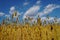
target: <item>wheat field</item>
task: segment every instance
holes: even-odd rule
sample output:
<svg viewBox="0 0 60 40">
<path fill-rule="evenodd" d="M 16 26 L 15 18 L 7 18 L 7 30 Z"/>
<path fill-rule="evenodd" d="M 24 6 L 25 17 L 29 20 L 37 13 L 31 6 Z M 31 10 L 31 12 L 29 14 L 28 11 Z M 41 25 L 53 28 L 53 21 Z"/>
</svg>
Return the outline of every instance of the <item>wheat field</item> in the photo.
<svg viewBox="0 0 60 40">
<path fill-rule="evenodd" d="M 4 25 L 0 26 L 0 40 L 60 40 L 60 25 L 55 24 L 51 25 L 49 25 L 49 24 L 45 26 L 35 25 L 31 26 L 27 24 L 23 26 L 21 25 L 17 25 L 13 24 L 15 25 Z"/>
</svg>

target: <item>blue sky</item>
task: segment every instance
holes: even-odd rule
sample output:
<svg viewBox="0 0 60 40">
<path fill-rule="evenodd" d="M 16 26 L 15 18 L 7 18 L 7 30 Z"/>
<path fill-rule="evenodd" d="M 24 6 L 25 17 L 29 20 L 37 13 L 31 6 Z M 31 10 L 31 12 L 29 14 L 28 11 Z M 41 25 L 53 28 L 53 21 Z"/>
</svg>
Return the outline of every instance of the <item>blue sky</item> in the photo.
<svg viewBox="0 0 60 40">
<path fill-rule="evenodd" d="M 55 17 L 56 15 L 59 19 L 60 17 L 60 0 L 0 0 L 0 21 L 5 18 L 6 15 L 11 15 L 12 11 L 10 14 L 10 11 L 15 10 L 17 10 L 19 14 L 21 14 L 20 18 L 19 16 L 20 20 L 26 17 L 27 16 L 34 17 L 34 18 L 38 15 L 42 16 L 43 17 L 44 15 L 44 18 L 47 14 L 51 17 Z"/>
</svg>

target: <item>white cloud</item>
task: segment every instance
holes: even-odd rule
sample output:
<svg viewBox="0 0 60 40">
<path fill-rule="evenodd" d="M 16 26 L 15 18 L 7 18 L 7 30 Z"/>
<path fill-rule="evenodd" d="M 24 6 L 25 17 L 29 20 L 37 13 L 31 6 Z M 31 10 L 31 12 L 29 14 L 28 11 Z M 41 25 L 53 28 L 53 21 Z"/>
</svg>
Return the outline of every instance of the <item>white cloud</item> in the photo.
<svg viewBox="0 0 60 40">
<path fill-rule="evenodd" d="M 23 17 L 23 18 L 27 18 L 25 17 L 27 16 L 31 17 L 36 15 L 40 8 L 39 4 L 38 6 L 37 4 L 36 6 L 34 6 L 27 10 Z"/>
<path fill-rule="evenodd" d="M 29 4 L 29 2 L 25 2 L 23 5 L 25 6 Z"/>
<path fill-rule="evenodd" d="M 37 15 L 43 16 L 44 15 L 48 14 L 54 10 L 54 9 L 59 8 L 60 8 L 60 5 L 50 4 L 48 5 L 47 5 L 43 11 L 38 13 Z"/>
<path fill-rule="evenodd" d="M 58 8 L 60 8 L 60 6 L 59 5 L 49 4 L 49 5 L 45 7 L 44 12 L 44 14 L 47 14 L 51 12 L 55 9 Z"/>
<path fill-rule="evenodd" d="M 2 12 L 0 12 L 0 16 L 3 16 L 5 14 Z"/>
<path fill-rule="evenodd" d="M 12 14 L 14 13 L 15 9 L 15 7 L 13 5 L 10 9 L 9 13 Z"/>
<path fill-rule="evenodd" d="M 15 7 L 14 6 L 9 9 L 11 10 L 15 10 Z"/>
</svg>

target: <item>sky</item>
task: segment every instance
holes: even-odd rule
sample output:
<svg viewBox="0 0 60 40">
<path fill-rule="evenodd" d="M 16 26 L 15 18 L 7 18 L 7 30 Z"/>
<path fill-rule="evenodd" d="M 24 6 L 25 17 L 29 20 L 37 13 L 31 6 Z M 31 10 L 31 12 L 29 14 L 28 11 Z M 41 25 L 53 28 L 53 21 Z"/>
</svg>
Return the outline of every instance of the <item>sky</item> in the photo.
<svg viewBox="0 0 60 40">
<path fill-rule="evenodd" d="M 42 19 L 45 19 L 46 15 L 49 15 L 51 19 L 55 17 L 56 15 L 58 19 L 59 18 L 60 21 L 60 0 L 0 0 L 0 20 L 1 22 L 4 18 L 9 17 L 10 19 L 11 15 L 12 14 L 13 14 L 15 10 L 17 11 L 18 15 L 16 16 L 20 15 L 19 19 L 20 17 L 20 21 L 25 18 L 26 18 L 26 16 L 32 17 L 35 18 L 39 15 Z"/>
</svg>

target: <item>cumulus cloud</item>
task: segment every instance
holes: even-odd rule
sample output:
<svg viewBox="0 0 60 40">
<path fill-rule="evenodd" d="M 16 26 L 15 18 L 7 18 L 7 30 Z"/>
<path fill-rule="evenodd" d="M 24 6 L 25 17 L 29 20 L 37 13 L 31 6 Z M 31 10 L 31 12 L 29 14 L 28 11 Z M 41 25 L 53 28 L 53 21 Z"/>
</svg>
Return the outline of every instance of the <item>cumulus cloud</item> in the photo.
<svg viewBox="0 0 60 40">
<path fill-rule="evenodd" d="M 15 7 L 14 6 L 9 9 L 11 10 L 15 10 Z"/>
<path fill-rule="evenodd" d="M 23 18 L 27 18 L 25 17 L 27 16 L 31 17 L 36 15 L 40 8 L 40 7 L 41 6 L 38 5 L 34 6 L 28 9 L 25 13 L 23 17 Z"/>
<path fill-rule="evenodd" d="M 49 4 L 49 5 L 45 7 L 44 12 L 44 14 L 47 14 L 53 11 L 54 9 L 59 8 L 60 8 L 60 6 L 58 5 L 53 4 Z"/>
<path fill-rule="evenodd" d="M 0 16 L 3 16 L 5 14 L 2 12 L 0 12 Z"/>
<path fill-rule="evenodd" d="M 15 7 L 13 5 L 10 9 L 9 13 L 12 14 L 14 13 L 15 9 Z"/>
<path fill-rule="evenodd" d="M 59 8 L 60 8 L 60 5 L 50 4 L 48 5 L 47 5 L 43 11 L 38 13 L 37 15 L 43 16 L 44 15 L 48 14 L 54 10 L 54 9 Z"/>
</svg>

